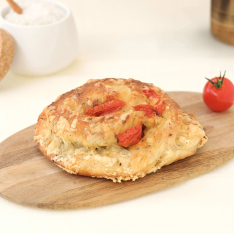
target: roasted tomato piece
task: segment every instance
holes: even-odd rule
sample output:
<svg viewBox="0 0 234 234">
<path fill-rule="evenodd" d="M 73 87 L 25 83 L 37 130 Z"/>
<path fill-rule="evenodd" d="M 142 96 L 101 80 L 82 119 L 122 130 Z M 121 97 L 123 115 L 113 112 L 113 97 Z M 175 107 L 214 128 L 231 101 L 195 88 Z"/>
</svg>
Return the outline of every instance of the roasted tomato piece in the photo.
<svg viewBox="0 0 234 234">
<path fill-rule="evenodd" d="M 153 106 L 151 105 L 143 104 L 139 104 L 141 105 L 133 106 L 133 108 L 137 111 L 145 111 L 145 116 L 149 118 L 153 117 L 155 113 L 155 110 Z"/>
<path fill-rule="evenodd" d="M 164 113 L 165 107 L 165 106 L 163 102 L 160 103 L 162 104 L 156 104 L 155 107 L 155 111 L 157 115 L 162 115 L 163 111 Z"/>
<path fill-rule="evenodd" d="M 122 106 L 117 106 L 119 107 L 116 107 L 106 110 L 98 116 L 103 116 L 107 114 L 109 114 L 113 112 L 115 112 L 121 109 Z"/>
<path fill-rule="evenodd" d="M 155 98 L 159 98 L 159 100 L 154 107 L 151 105 L 144 105 L 146 107 L 142 107 L 143 105 L 139 105 L 135 107 L 140 107 L 137 109 L 134 107 L 135 110 L 138 110 L 145 111 L 145 116 L 150 118 L 154 115 L 155 111 L 157 115 L 161 115 L 165 109 L 164 103 L 161 101 L 161 97 L 158 96 L 155 90 L 154 90 L 150 88 L 147 90 L 143 90 L 144 94 L 149 98 L 151 97 Z M 150 106 L 152 107 L 147 107 Z"/>
<path fill-rule="evenodd" d="M 157 95 L 156 91 L 150 88 L 147 90 L 143 90 L 144 94 L 149 98 L 150 97 L 156 98 L 157 96 Z"/>
<path fill-rule="evenodd" d="M 157 115 L 161 115 L 165 109 L 164 103 L 163 102 L 160 104 L 156 104 L 156 105 L 154 108 L 152 105 L 142 104 L 135 106 L 132 107 L 137 111 L 145 111 L 145 116 L 149 118 L 153 117 L 156 112 Z"/>
<path fill-rule="evenodd" d="M 127 104 L 126 103 L 120 100 L 113 100 L 111 101 L 106 103 L 93 107 L 87 109 L 86 112 L 87 115 L 96 116 L 96 117 L 111 113 L 118 110 L 123 106 Z M 97 103 L 93 104 L 96 105 L 97 105 Z"/>
<path fill-rule="evenodd" d="M 127 129 L 125 132 L 126 133 L 118 134 L 117 137 L 119 141 L 119 144 L 125 147 L 126 147 L 137 144 L 140 140 L 142 136 L 142 126 L 141 124 L 137 124 L 135 127 Z"/>
</svg>

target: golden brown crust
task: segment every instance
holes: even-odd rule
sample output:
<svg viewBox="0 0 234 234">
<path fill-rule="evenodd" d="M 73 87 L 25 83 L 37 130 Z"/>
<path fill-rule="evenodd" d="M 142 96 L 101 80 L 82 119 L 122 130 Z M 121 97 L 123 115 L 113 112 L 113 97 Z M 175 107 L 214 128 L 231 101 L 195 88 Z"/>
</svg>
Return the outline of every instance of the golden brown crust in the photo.
<svg viewBox="0 0 234 234">
<path fill-rule="evenodd" d="M 163 90 L 150 84 L 131 79 L 114 79 L 108 78 L 100 80 L 91 80 L 82 86 L 60 96 L 52 104 L 45 108 L 39 117 L 36 127 L 34 140 L 43 154 L 56 164 L 65 170 L 70 173 L 96 177 L 102 177 L 117 181 L 133 179 L 134 180 L 173 162 L 191 155 L 206 142 L 207 138 L 202 127 L 194 117 L 182 112 L 178 104 L 167 95 Z M 122 100 L 127 104 L 118 111 L 104 116 L 96 117 L 86 115 L 86 110 L 93 106 L 93 102 L 97 100 L 99 104 L 105 103 L 112 100 Z M 128 129 L 137 125 L 139 123 L 145 126 L 143 137 L 139 143 L 125 148 L 118 144 L 117 135 L 123 133 Z M 132 107 L 141 104 L 155 105 L 159 101 L 163 101 L 165 106 L 165 110 L 161 116 L 156 115 L 151 118 L 145 116 L 145 111 L 137 111 Z M 158 97 L 147 97 L 143 91 L 153 89 L 157 94 Z"/>
</svg>

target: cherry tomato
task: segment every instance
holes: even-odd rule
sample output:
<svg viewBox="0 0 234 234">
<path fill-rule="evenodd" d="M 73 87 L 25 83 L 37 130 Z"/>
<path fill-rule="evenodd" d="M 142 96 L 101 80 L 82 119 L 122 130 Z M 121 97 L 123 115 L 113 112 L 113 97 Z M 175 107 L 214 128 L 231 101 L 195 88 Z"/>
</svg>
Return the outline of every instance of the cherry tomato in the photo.
<svg viewBox="0 0 234 234">
<path fill-rule="evenodd" d="M 220 73 L 220 75 L 221 76 L 210 79 L 206 78 L 208 81 L 205 86 L 203 92 L 203 98 L 204 102 L 211 110 L 216 111 L 218 112 L 227 110 L 229 108 L 233 105 L 234 101 L 234 86 L 232 82 L 228 79 L 224 77 L 225 73 L 222 78 Z"/>
<path fill-rule="evenodd" d="M 117 137 L 119 141 L 119 144 L 125 147 L 126 147 L 137 144 L 140 140 L 142 136 L 142 126 L 141 124 L 137 124 L 134 128 L 130 128 L 125 131 L 125 133 L 119 134 L 118 133 Z"/>
<path fill-rule="evenodd" d="M 87 115 L 96 116 L 96 117 L 101 116 L 114 112 L 118 110 L 123 106 L 127 104 L 126 103 L 120 100 L 113 100 L 111 101 L 100 105 L 99 106 L 97 102 L 94 103 L 93 107 L 87 109 L 86 112 Z"/>
</svg>

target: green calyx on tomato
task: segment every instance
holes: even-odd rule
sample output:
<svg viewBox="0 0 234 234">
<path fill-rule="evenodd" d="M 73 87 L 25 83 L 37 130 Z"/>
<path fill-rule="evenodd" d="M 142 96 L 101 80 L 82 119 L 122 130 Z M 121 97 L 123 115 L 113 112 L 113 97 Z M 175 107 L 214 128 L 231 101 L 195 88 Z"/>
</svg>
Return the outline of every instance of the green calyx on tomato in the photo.
<svg viewBox="0 0 234 234">
<path fill-rule="evenodd" d="M 219 77 L 215 77 L 217 81 L 215 82 L 210 79 L 209 79 L 205 77 L 213 86 L 211 88 L 215 87 L 216 88 L 221 88 L 223 85 L 223 83 L 226 71 L 225 71 L 223 75 L 223 77 L 221 77 L 221 73 L 220 71 L 220 76 Z"/>
</svg>

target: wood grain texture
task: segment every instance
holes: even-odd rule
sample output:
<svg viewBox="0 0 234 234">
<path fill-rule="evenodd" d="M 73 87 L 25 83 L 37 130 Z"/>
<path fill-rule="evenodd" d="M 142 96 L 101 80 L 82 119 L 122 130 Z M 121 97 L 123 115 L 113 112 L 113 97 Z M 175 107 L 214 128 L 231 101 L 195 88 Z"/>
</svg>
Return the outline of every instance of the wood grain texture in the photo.
<svg viewBox="0 0 234 234">
<path fill-rule="evenodd" d="M 172 92 L 168 94 L 179 103 L 184 111 L 194 114 L 199 121 L 206 129 L 209 139 L 203 148 L 199 149 L 195 155 L 185 159 L 164 167 L 160 170 L 134 182 L 130 181 L 119 183 L 114 183 L 110 180 L 71 175 L 54 165 L 45 157 L 41 153 L 37 148 L 33 140 L 34 132 L 34 126 L 29 127 L 15 134 L 4 141 L 0 145 L 0 195 L 6 199 L 20 204 L 34 207 L 54 209 L 68 209 L 94 207 L 123 201 L 141 196 L 176 184 L 195 177 L 207 172 L 224 163 L 234 157 L 234 107 L 224 112 L 219 113 L 210 111 L 204 104 L 200 93 L 178 92 Z"/>
<path fill-rule="evenodd" d="M 212 0 L 211 7 L 211 32 L 214 37 L 218 40 L 222 42 L 230 45 L 234 45 L 234 0 Z"/>
</svg>

